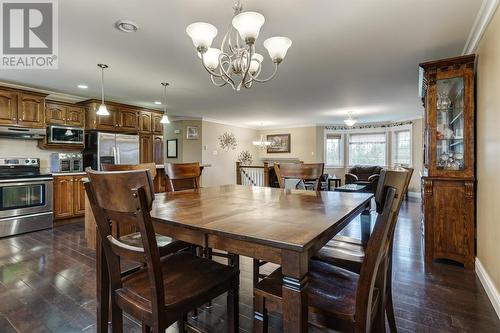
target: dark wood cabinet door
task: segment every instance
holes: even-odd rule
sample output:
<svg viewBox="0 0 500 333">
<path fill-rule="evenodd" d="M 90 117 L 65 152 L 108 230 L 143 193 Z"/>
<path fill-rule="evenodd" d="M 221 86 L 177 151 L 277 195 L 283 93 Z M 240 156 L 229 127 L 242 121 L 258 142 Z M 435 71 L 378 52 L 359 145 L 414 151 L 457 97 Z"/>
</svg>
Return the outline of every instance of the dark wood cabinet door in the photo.
<svg viewBox="0 0 500 333">
<path fill-rule="evenodd" d="M 41 128 L 45 127 L 45 98 L 39 95 L 24 93 L 20 93 L 20 108 L 18 111 L 18 124 L 21 125 L 34 128 Z"/>
<path fill-rule="evenodd" d="M 66 124 L 69 126 L 80 127 L 84 127 L 85 123 L 85 112 L 84 108 L 80 107 L 72 106 L 68 106 L 66 113 Z"/>
<path fill-rule="evenodd" d="M 101 130 L 111 131 L 118 130 L 117 114 L 118 112 L 117 108 L 113 106 L 107 105 L 107 109 L 109 113 L 109 115 L 105 116 L 96 115 L 96 129 Z"/>
<path fill-rule="evenodd" d="M 120 121 L 119 122 L 119 128 L 121 131 L 136 132 L 137 132 L 138 128 L 138 114 L 135 110 L 122 108 L 119 112 Z"/>
<path fill-rule="evenodd" d="M 146 163 L 153 162 L 153 142 L 152 135 L 150 134 L 142 134 L 144 135 L 140 135 L 140 163 Z"/>
<path fill-rule="evenodd" d="M 163 165 L 164 163 L 164 154 L 163 137 L 161 136 L 154 136 L 153 141 L 153 163 Z"/>
<path fill-rule="evenodd" d="M 74 198 L 73 187 L 74 182 L 73 180 L 73 176 L 55 176 L 53 184 L 54 190 L 53 210 L 55 219 L 59 219 L 68 218 L 73 216 L 73 196 Z"/>
<path fill-rule="evenodd" d="M 139 129 L 141 133 L 151 133 L 152 131 L 152 116 L 151 112 L 146 111 L 142 111 L 140 112 L 139 125 Z"/>
<path fill-rule="evenodd" d="M 162 114 L 156 113 L 152 113 L 152 122 L 153 126 L 152 130 L 154 134 L 163 135 L 163 124 L 160 122 L 162 117 Z"/>
<path fill-rule="evenodd" d="M 0 124 L 8 125 L 17 123 L 18 103 L 18 93 L 16 92 L 4 90 L 0 90 Z"/>
<path fill-rule="evenodd" d="M 46 103 L 45 109 L 46 115 L 46 123 L 52 125 L 64 125 L 66 122 L 67 108 L 68 110 L 67 106 L 59 104 L 51 103 Z"/>
<path fill-rule="evenodd" d="M 74 176 L 73 179 L 73 214 L 76 216 L 84 215 L 85 213 L 85 193 L 84 180 L 85 176 Z"/>
</svg>

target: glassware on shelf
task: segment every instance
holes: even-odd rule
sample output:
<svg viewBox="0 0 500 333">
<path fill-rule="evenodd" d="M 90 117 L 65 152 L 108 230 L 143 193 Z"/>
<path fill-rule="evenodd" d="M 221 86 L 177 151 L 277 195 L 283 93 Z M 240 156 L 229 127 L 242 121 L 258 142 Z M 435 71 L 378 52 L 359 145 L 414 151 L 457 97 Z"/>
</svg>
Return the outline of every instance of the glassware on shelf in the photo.
<svg viewBox="0 0 500 333">
<path fill-rule="evenodd" d="M 450 98 L 446 92 L 441 92 L 438 94 L 437 103 L 437 108 L 442 110 L 444 109 L 448 109 L 451 107 L 452 103 L 451 99 Z"/>
</svg>

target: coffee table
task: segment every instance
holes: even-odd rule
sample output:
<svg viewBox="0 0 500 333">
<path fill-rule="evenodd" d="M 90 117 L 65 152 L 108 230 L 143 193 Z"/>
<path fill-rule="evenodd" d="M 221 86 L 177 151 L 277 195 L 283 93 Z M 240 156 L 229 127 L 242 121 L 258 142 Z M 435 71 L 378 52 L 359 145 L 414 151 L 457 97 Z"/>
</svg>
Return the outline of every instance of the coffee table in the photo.
<svg viewBox="0 0 500 333">
<path fill-rule="evenodd" d="M 366 188 L 367 187 L 366 185 L 354 184 L 346 184 L 346 185 L 335 188 L 334 190 L 340 192 L 363 192 Z"/>
</svg>

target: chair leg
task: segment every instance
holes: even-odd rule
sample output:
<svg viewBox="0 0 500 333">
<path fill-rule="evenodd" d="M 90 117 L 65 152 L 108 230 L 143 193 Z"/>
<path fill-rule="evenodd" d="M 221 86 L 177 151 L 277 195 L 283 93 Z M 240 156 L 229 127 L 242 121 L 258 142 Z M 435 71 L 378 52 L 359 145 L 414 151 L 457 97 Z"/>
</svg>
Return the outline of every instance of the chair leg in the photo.
<svg viewBox="0 0 500 333">
<path fill-rule="evenodd" d="M 151 327 L 150 327 L 147 325 L 143 323 L 142 326 L 142 333 L 151 333 Z"/>
<path fill-rule="evenodd" d="M 123 331 L 123 314 L 122 310 L 118 307 L 114 301 L 112 301 L 111 314 L 112 320 L 111 318 L 111 323 L 112 333 L 122 333 Z"/>
<path fill-rule="evenodd" d="M 177 320 L 178 329 L 179 333 L 185 333 L 187 332 L 186 327 L 187 321 L 188 323 L 187 314 L 186 314 L 182 316 L 182 317 L 178 322 Z"/>
<path fill-rule="evenodd" d="M 255 287 L 259 281 L 260 267 L 260 263 L 258 259 L 253 259 L 253 286 Z"/>
<path fill-rule="evenodd" d="M 228 332 L 234 333 L 239 332 L 239 286 L 237 285 L 228 291 L 227 298 L 227 304 L 228 326 Z"/>
<path fill-rule="evenodd" d="M 191 318 L 193 319 L 197 319 L 198 315 L 198 310 L 199 309 L 195 308 L 192 313 L 192 314 Z"/>
<path fill-rule="evenodd" d="M 265 298 L 260 295 L 254 295 L 254 333 L 268 333 L 268 317 L 267 310 L 265 304 Z"/>
<path fill-rule="evenodd" d="M 393 304 L 392 289 L 392 259 L 390 256 L 389 261 L 386 281 L 385 302 L 385 309 L 390 330 L 391 333 L 397 333 L 397 327 L 395 317 Z M 392 253 L 389 254 L 392 256 Z"/>
</svg>

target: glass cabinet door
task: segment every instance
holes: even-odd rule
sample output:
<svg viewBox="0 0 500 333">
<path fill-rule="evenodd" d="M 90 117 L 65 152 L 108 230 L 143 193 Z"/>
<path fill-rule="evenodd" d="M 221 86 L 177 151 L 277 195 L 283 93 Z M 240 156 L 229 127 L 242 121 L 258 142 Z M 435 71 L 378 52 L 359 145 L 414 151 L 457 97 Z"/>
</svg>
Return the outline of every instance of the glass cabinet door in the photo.
<svg viewBox="0 0 500 333">
<path fill-rule="evenodd" d="M 448 170 L 457 171 L 464 170 L 464 77 L 456 77 L 451 79 L 437 80 L 436 85 L 436 139 L 436 168 L 442 170 Z"/>
</svg>

